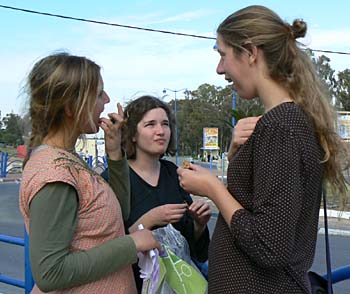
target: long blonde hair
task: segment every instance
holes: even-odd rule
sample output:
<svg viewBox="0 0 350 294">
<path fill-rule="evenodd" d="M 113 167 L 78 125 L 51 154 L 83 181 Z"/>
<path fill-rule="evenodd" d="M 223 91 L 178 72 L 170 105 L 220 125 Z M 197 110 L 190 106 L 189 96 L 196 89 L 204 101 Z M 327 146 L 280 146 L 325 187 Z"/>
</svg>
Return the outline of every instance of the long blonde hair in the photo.
<svg viewBox="0 0 350 294">
<path fill-rule="evenodd" d="M 28 76 L 27 85 L 27 89 L 29 100 L 29 114 L 31 122 L 31 134 L 28 145 L 28 154 L 24 161 L 24 166 L 28 159 L 32 150 L 36 147 L 42 144 L 44 137 L 50 132 L 54 132 L 65 126 L 65 108 L 68 107 L 74 118 L 73 126 L 70 126 L 69 133 L 72 135 L 81 130 L 81 124 L 87 120 L 92 127 L 94 127 L 92 115 L 96 100 L 100 78 L 100 66 L 85 57 L 71 55 L 67 53 L 63 52 L 50 55 L 36 62 Z"/>
<path fill-rule="evenodd" d="M 325 153 L 323 160 L 325 167 L 324 177 L 330 184 L 341 192 L 345 192 L 346 188 L 342 167 L 342 163 L 347 162 L 346 150 L 336 131 L 335 120 L 335 114 L 330 105 L 330 98 L 321 81 L 318 77 L 311 59 L 298 45 L 296 39 L 305 36 L 307 29 L 306 23 L 301 19 L 294 20 L 292 25 L 284 21 L 274 12 L 263 6 L 253 5 L 242 9 L 230 15 L 219 25 L 217 32 L 227 45 L 231 46 L 237 55 L 247 50 L 244 44 L 250 44 L 262 49 L 271 78 L 283 86 L 294 100 L 312 119 L 319 142 Z"/>
</svg>

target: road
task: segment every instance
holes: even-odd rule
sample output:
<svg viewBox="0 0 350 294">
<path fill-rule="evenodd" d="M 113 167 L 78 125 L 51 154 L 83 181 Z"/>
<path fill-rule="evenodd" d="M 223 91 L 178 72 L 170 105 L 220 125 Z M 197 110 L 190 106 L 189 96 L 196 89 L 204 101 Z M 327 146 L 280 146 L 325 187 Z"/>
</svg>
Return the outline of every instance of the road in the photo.
<svg viewBox="0 0 350 294">
<path fill-rule="evenodd" d="M 18 207 L 18 196 L 19 184 L 14 182 L 8 183 L 0 183 L 0 234 L 4 234 L 19 237 L 23 237 L 23 220 Z M 24 279 L 24 252 L 23 247 L 13 245 L 0 242 L 0 273 L 22 280 Z M 332 256 L 332 268 L 335 268 L 350 264 L 350 237 L 336 236 L 330 236 L 330 240 Z M 318 238 L 315 260 L 312 269 L 323 274 L 326 270 L 325 261 L 324 235 L 320 234 Z M 334 293 L 339 294 L 346 294 L 350 293 L 350 279 L 334 285 Z M 25 290 L 0 283 L 0 293 L 9 294 L 22 294 Z M 209 229 L 211 233 L 214 229 L 216 217 L 212 217 L 209 223 Z"/>
</svg>

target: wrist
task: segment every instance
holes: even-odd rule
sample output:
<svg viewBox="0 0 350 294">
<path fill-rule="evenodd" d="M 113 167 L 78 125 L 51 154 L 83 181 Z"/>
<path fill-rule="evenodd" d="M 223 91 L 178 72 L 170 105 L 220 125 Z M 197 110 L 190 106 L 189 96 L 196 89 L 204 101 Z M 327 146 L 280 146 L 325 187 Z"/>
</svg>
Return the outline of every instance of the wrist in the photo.
<svg viewBox="0 0 350 294">
<path fill-rule="evenodd" d="M 118 161 L 122 159 L 123 157 L 123 153 L 121 149 L 117 149 L 119 150 L 109 151 L 106 152 L 109 159 L 114 161 Z"/>
</svg>

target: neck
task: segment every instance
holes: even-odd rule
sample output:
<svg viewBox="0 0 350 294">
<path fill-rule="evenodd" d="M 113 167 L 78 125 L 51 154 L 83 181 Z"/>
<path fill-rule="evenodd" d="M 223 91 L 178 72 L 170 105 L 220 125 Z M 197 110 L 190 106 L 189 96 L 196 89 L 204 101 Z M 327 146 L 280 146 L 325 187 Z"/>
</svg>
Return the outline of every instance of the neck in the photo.
<svg viewBox="0 0 350 294">
<path fill-rule="evenodd" d="M 42 144 L 43 142 L 43 144 L 59 148 L 71 151 L 72 150 L 74 150 L 75 146 L 78 136 L 72 136 L 69 134 L 64 130 L 58 130 L 57 132 L 53 132 L 44 137 Z"/>
<path fill-rule="evenodd" d="M 159 158 L 155 157 L 137 156 L 138 157 L 134 160 L 129 160 L 129 164 L 134 171 L 146 182 L 152 186 L 156 187 L 159 181 L 160 171 L 160 165 Z"/>
<path fill-rule="evenodd" d="M 130 166 L 134 169 L 138 171 L 142 171 L 144 172 L 146 171 L 150 173 L 158 172 L 160 167 L 159 157 L 143 156 L 141 156 L 137 154 L 136 157 L 136 159 L 133 159 L 128 161 Z"/>
<path fill-rule="evenodd" d="M 264 84 L 260 89 L 259 93 L 258 93 L 261 100 L 264 105 L 265 111 L 266 112 L 267 112 L 273 108 L 285 102 L 293 102 L 293 100 L 290 96 L 287 90 L 282 87 L 278 84 L 273 81 L 269 80 L 264 82 Z"/>
</svg>

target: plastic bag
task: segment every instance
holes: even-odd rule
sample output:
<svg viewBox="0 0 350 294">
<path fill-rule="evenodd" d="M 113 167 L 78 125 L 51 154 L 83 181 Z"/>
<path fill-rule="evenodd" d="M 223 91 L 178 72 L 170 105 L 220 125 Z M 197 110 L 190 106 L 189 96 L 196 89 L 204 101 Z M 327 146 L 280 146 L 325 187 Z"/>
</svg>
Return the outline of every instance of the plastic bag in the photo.
<svg viewBox="0 0 350 294">
<path fill-rule="evenodd" d="M 196 268 L 197 268 L 191 258 L 189 246 L 187 241 L 183 235 L 176 229 L 171 225 L 173 224 L 168 224 L 167 226 L 156 229 L 152 231 L 153 234 L 160 244 L 167 246 L 172 252 L 185 261 Z"/>
<path fill-rule="evenodd" d="M 142 290 L 142 294 L 172 294 L 176 293 L 181 294 L 204 294 L 207 290 L 207 282 L 203 275 L 197 271 L 197 270 L 174 254 L 167 246 L 163 246 L 164 250 L 158 255 L 159 269 L 156 275 L 151 274 L 149 279 L 144 279 Z"/>
<path fill-rule="evenodd" d="M 142 294 L 171 294 L 175 293 L 192 294 L 204 294 L 207 290 L 207 282 L 191 258 L 188 244 L 185 238 L 170 223 L 166 227 L 160 228 L 153 231 L 154 236 L 162 245 L 163 249 L 155 260 L 155 256 L 159 254 L 149 254 L 143 257 L 143 261 L 139 260 L 139 264 L 142 273 L 142 267 L 149 270 L 148 274 L 140 277 L 143 278 L 143 283 Z"/>
</svg>

